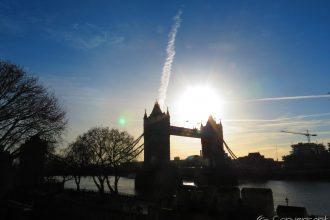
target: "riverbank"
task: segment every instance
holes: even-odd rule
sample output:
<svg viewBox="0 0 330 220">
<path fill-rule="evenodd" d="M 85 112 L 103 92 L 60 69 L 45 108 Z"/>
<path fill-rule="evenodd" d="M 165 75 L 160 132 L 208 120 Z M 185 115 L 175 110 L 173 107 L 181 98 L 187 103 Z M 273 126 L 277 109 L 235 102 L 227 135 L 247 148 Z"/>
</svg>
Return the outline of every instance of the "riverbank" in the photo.
<svg viewBox="0 0 330 220">
<path fill-rule="evenodd" d="M 261 214 L 266 217 L 270 218 L 275 214 L 274 210 L 273 195 L 271 189 L 261 188 L 241 187 L 240 189 L 236 187 L 205 187 L 183 186 L 178 189 L 176 196 L 170 196 L 165 198 L 149 199 L 133 195 L 117 195 L 105 194 L 101 196 L 98 192 L 88 191 L 85 190 L 80 192 L 70 189 L 62 190 L 57 187 L 50 190 L 29 190 L 17 189 L 8 193 L 8 195 L 2 202 L 0 215 L 1 219 L 71 219 L 89 220 L 94 219 L 170 219 L 220 219 L 243 219 L 241 218 L 254 220 Z"/>
<path fill-rule="evenodd" d="M 289 204 L 295 206 L 305 206 L 309 212 L 313 214 L 326 215 L 330 216 L 330 209 L 329 211 L 330 203 L 329 196 L 330 194 L 329 181 L 307 181 L 285 180 L 277 180 L 255 181 L 245 180 L 247 181 L 240 181 L 239 188 L 247 187 L 262 188 L 268 188 L 272 189 L 273 193 L 274 203 L 275 207 L 278 205 L 286 205 L 285 199 L 288 198 L 289 200 Z M 134 188 L 134 179 L 120 178 L 119 185 L 119 193 L 131 195 L 136 195 Z M 91 178 L 86 177 L 81 180 L 81 189 L 92 190 L 97 191 L 97 189 Z M 73 180 L 66 182 L 65 187 L 68 189 L 75 189 L 75 184 Z M 193 185 L 193 182 L 184 182 L 188 185 Z"/>
<path fill-rule="evenodd" d="M 97 193 L 92 191 L 83 191 L 79 192 L 72 190 L 51 191 L 29 190 L 17 190 L 10 193 L 2 205 L 2 219 L 47 219 L 52 220 L 65 219 L 78 219 L 82 220 L 101 219 L 155 219 L 146 217 L 151 217 L 152 212 L 148 212 L 146 206 L 149 210 L 156 209 L 156 204 L 138 199 L 134 195 L 133 197 L 120 195 L 116 196 L 112 196 L 108 194 L 101 196 Z"/>
</svg>

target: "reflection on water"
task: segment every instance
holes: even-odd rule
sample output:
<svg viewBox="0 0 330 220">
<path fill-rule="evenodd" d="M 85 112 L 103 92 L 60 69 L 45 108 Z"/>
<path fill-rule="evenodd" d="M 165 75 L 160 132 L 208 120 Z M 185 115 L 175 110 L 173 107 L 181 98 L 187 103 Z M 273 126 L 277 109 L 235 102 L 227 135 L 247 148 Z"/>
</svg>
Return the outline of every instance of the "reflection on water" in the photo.
<svg viewBox="0 0 330 220">
<path fill-rule="evenodd" d="M 185 179 L 182 183 L 183 185 L 188 186 L 196 186 L 194 182 L 192 181 L 185 181 Z"/>
<path fill-rule="evenodd" d="M 133 195 L 135 194 L 134 185 L 134 179 L 132 179 L 121 177 L 118 184 L 118 191 L 121 193 Z M 93 177 L 82 177 L 80 187 L 82 189 L 96 191 L 98 190 L 92 178 Z M 74 189 L 76 189 L 76 185 L 73 179 L 65 183 L 65 188 Z M 110 182 L 113 187 L 113 184 L 114 178 L 110 178 Z M 109 192 L 109 190 L 106 184 L 105 185 L 105 191 L 108 192 Z"/>
<path fill-rule="evenodd" d="M 287 197 L 289 200 L 289 205 L 294 206 L 305 206 L 309 214 L 326 215 L 330 216 L 330 191 L 329 182 L 310 182 L 288 181 L 268 181 L 263 183 L 251 182 L 240 183 L 240 188 L 245 187 L 267 188 L 271 188 L 273 192 L 274 203 L 275 207 L 278 205 L 286 205 L 285 198 Z"/>
<path fill-rule="evenodd" d="M 286 196 L 289 200 L 289 205 L 296 206 L 305 206 L 310 214 L 325 215 L 330 216 L 330 186 L 329 182 L 309 182 L 287 181 L 269 181 L 265 182 L 244 182 L 240 183 L 240 188 L 246 187 L 267 188 L 271 188 L 273 192 L 274 202 L 275 207 L 278 205 L 284 205 L 286 204 L 285 200 Z M 121 177 L 119 181 L 118 191 L 122 193 L 134 195 L 135 194 L 134 185 L 134 179 L 130 179 Z M 81 179 L 81 189 L 92 190 L 98 190 L 94 183 L 92 177 L 86 177 Z M 75 184 L 73 180 L 66 182 L 65 187 L 75 189 Z M 185 182 L 185 184 L 194 184 L 189 182 Z"/>
</svg>

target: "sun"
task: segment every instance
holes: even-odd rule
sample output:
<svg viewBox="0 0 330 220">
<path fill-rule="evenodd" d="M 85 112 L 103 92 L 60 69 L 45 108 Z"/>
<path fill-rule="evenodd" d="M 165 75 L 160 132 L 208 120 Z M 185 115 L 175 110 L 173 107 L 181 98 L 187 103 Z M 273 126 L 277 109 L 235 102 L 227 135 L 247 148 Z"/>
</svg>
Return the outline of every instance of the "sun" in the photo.
<svg viewBox="0 0 330 220">
<path fill-rule="evenodd" d="M 193 127 L 197 127 L 201 122 L 205 123 L 208 118 L 211 114 L 217 121 L 223 116 L 224 112 L 224 99 L 218 94 L 216 92 L 211 86 L 205 85 L 196 85 L 187 87 L 179 97 L 176 106 L 177 113 L 181 120 L 184 120 L 186 126 Z"/>
</svg>

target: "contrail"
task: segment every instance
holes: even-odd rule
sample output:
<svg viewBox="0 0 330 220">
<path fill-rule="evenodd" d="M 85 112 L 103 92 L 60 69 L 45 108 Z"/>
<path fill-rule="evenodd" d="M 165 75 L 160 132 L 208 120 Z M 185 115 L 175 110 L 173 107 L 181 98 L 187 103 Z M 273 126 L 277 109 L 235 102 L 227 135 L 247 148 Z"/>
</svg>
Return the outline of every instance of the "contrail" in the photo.
<svg viewBox="0 0 330 220">
<path fill-rule="evenodd" d="M 182 12 L 181 9 L 173 19 L 174 23 L 169 34 L 169 38 L 166 51 L 167 51 L 167 57 L 163 67 L 162 75 L 161 80 L 161 84 L 159 90 L 159 103 L 161 107 L 164 107 L 166 96 L 168 86 L 171 73 L 172 63 L 174 58 L 175 52 L 175 41 L 177 32 L 182 20 L 181 17 Z"/>
<path fill-rule="evenodd" d="M 276 122 L 289 121 L 302 119 L 311 118 L 317 117 L 330 116 L 330 112 L 325 112 L 327 113 L 321 113 L 304 115 L 300 115 L 289 117 L 282 117 L 271 119 L 261 119 L 253 118 L 233 119 L 227 118 L 229 119 L 224 119 L 221 121 L 230 122 Z"/>
<path fill-rule="evenodd" d="M 253 99 L 245 100 L 242 102 L 251 102 L 268 101 L 273 101 L 290 100 L 307 99 L 315 99 L 326 98 L 330 98 L 330 94 L 326 94 L 328 95 L 314 95 L 300 96 L 296 96 L 278 97 L 273 97 L 267 98 Z"/>
</svg>

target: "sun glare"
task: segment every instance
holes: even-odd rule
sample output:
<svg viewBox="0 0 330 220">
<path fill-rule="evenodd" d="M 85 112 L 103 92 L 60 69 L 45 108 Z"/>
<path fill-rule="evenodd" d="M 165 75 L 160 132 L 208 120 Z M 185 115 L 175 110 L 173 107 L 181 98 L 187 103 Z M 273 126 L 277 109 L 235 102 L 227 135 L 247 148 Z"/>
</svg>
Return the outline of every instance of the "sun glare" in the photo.
<svg viewBox="0 0 330 220">
<path fill-rule="evenodd" d="M 194 127 L 198 127 L 199 123 L 202 122 L 204 123 L 211 114 L 217 121 L 223 116 L 224 110 L 224 104 L 223 106 L 224 101 L 221 96 L 217 94 L 213 88 L 209 86 L 190 86 L 184 91 L 181 96 L 178 100 L 177 106 L 178 106 L 177 112 L 181 120 L 185 120 L 186 126 Z"/>
</svg>

